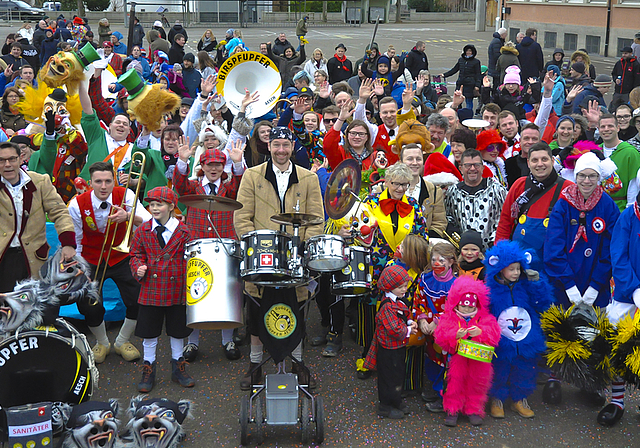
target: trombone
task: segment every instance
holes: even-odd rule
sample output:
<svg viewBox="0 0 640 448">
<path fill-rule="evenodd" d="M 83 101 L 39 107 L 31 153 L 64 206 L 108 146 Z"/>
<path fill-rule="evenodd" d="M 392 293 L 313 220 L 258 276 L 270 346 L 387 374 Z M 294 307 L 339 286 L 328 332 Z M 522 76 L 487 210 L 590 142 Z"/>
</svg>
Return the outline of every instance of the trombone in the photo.
<svg viewBox="0 0 640 448">
<path fill-rule="evenodd" d="M 125 192 L 120 207 L 126 210 L 126 190 L 128 190 L 133 176 L 137 176 L 138 181 L 136 187 L 134 201 L 131 207 L 130 217 L 127 222 L 126 232 L 122 241 L 119 245 L 114 246 L 118 225 L 121 223 L 112 223 L 109 219 L 105 231 L 105 235 L 97 267 L 96 278 L 100 278 L 98 291 L 102 291 L 102 287 L 105 279 L 112 251 L 113 250 L 123 253 L 129 253 L 130 249 L 136 209 L 139 198 L 142 182 L 140 181 L 145 170 L 146 160 L 146 155 L 142 152 L 138 151 L 133 154 L 130 164 L 129 172 L 129 176 L 125 185 Z M 110 230 L 112 233 L 106 256 L 103 258 Z M 104 266 L 100 275 L 98 276 L 102 262 L 104 262 Z"/>
</svg>

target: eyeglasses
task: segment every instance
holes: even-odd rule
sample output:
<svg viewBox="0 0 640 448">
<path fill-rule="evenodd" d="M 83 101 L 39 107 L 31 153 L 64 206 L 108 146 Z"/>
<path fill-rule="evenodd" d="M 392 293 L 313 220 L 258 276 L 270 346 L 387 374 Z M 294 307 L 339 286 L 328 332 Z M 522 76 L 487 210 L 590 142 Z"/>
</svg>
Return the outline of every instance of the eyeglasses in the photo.
<svg viewBox="0 0 640 448">
<path fill-rule="evenodd" d="M 583 173 L 579 173 L 576 177 L 577 180 L 583 181 L 587 179 L 591 181 L 597 181 L 599 177 L 599 175 L 597 174 L 590 174 L 588 175 Z"/>
<path fill-rule="evenodd" d="M 0 157 L 0 165 L 7 163 L 5 162 L 13 163 L 17 162 L 19 158 L 18 156 L 11 156 L 13 157 L 3 158 Z"/>
<path fill-rule="evenodd" d="M 619 120 L 629 120 L 633 117 L 630 115 L 618 115 L 615 117 Z"/>
<path fill-rule="evenodd" d="M 356 137 L 362 138 L 367 137 L 367 133 L 365 132 L 357 132 L 351 131 L 350 130 L 349 135 Z"/>
<path fill-rule="evenodd" d="M 391 181 L 390 184 L 392 188 L 399 189 L 407 190 L 410 184 L 408 183 L 399 183 Z"/>
<path fill-rule="evenodd" d="M 463 168 L 468 169 L 474 168 L 478 170 L 482 168 L 483 164 L 481 163 L 463 163 L 462 166 Z"/>
</svg>

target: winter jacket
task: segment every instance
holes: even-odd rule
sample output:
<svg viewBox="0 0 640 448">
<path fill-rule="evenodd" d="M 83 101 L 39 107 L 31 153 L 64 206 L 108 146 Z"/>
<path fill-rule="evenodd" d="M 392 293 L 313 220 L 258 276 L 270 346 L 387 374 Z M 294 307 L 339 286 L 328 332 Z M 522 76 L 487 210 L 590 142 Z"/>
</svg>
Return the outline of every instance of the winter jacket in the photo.
<svg viewBox="0 0 640 448">
<path fill-rule="evenodd" d="M 520 65 L 522 70 L 521 75 L 523 81 L 526 80 L 530 77 L 538 78 L 544 67 L 544 59 L 542 49 L 540 45 L 530 37 L 525 36 L 521 42 L 515 47 L 519 52 Z"/>
<path fill-rule="evenodd" d="M 131 41 L 132 46 L 138 45 L 136 46 L 142 47 L 145 34 L 143 26 L 139 23 L 138 23 L 134 25 L 133 32 L 132 43 Z"/>
<path fill-rule="evenodd" d="M 0 109 L 0 123 L 3 129 L 10 129 L 16 132 L 27 127 L 27 123 L 21 113 L 14 113 L 10 112 Z"/>
<path fill-rule="evenodd" d="M 167 40 L 167 36 L 166 32 L 163 27 L 158 27 L 154 26 L 153 29 L 154 30 L 158 31 L 160 37 L 163 39 Z"/>
<path fill-rule="evenodd" d="M 456 89 L 462 88 L 464 96 L 469 99 L 474 97 L 474 89 L 482 87 L 481 65 L 480 61 L 476 59 L 477 51 L 474 45 L 469 44 L 464 46 L 462 55 L 452 69 L 444 73 L 444 77 L 449 77 L 456 73 L 460 73 L 456 82 Z M 466 53 L 468 49 L 472 49 L 472 56 L 467 58 Z"/>
<path fill-rule="evenodd" d="M 488 50 L 488 75 L 494 77 L 500 75 L 496 68 L 497 61 L 501 54 L 501 48 L 505 42 L 498 32 L 493 32 L 493 38 L 489 45 Z"/>
<path fill-rule="evenodd" d="M 611 255 L 611 262 L 613 269 L 613 279 L 615 284 L 614 295 L 614 300 L 620 302 L 633 304 L 633 294 L 636 289 L 640 288 L 640 252 L 637 248 L 638 235 L 640 234 L 640 220 L 638 217 L 636 209 L 638 206 L 637 202 L 632 206 L 627 208 L 623 211 L 618 219 L 612 234 L 611 245 L 610 249 Z"/>
<path fill-rule="evenodd" d="M 420 70 L 428 70 L 428 61 L 427 56 L 425 52 L 419 51 L 414 47 L 407 55 L 404 60 L 405 66 L 411 73 L 411 74 L 414 79 L 418 77 Z"/>
<path fill-rule="evenodd" d="M 40 67 L 44 66 L 51 56 L 57 53 L 58 49 L 57 46 L 60 41 L 52 36 L 51 38 L 46 38 L 42 41 L 41 46 L 39 51 L 40 63 Z"/>
<path fill-rule="evenodd" d="M 176 63 L 182 64 L 184 56 L 185 56 L 184 47 L 174 43 L 171 47 L 168 54 L 169 60 L 169 64 L 172 65 Z"/>
<path fill-rule="evenodd" d="M 113 48 L 113 52 L 125 56 L 127 55 L 127 47 L 123 42 L 119 41 L 117 45 L 116 43 Z"/>
<path fill-rule="evenodd" d="M 616 62 L 612 71 L 612 77 L 614 81 L 615 89 L 615 93 L 627 94 L 636 87 L 640 85 L 640 63 L 634 56 L 628 60 L 621 58 Z M 616 83 L 619 78 L 620 84 Z"/>
<path fill-rule="evenodd" d="M 557 76 L 554 85 L 552 92 L 552 106 L 557 115 L 560 116 L 562 115 L 562 108 L 564 104 L 566 95 L 566 89 L 565 80 L 561 76 Z M 542 93 L 544 93 L 544 89 L 543 87 Z"/>
<path fill-rule="evenodd" d="M 112 33 L 110 26 L 107 26 L 99 25 L 98 31 L 99 37 L 99 44 L 102 48 L 102 44 L 107 41 L 110 41 L 110 37 Z"/>
<path fill-rule="evenodd" d="M 149 61 L 145 58 L 141 57 L 135 58 L 133 56 L 129 56 L 130 59 L 138 61 L 141 64 L 142 68 L 142 75 L 145 80 L 151 80 L 151 71 Z"/>
<path fill-rule="evenodd" d="M 278 39 L 276 39 L 273 44 L 272 49 L 273 54 L 280 56 L 284 55 L 284 52 L 286 48 L 290 46 L 290 47 L 294 48 L 292 44 L 287 40 L 283 42 Z"/>
<path fill-rule="evenodd" d="M 327 74 L 327 60 L 323 58 L 319 63 L 313 59 L 308 60 L 304 66 L 304 70 L 310 75 L 312 82 L 314 79 L 314 75 L 317 70 L 323 70 Z"/>
<path fill-rule="evenodd" d="M 606 106 L 603 96 L 590 82 L 588 82 L 580 93 L 577 94 L 572 103 L 564 102 L 561 115 L 575 113 L 581 114 L 580 105 L 584 98 L 588 96 L 595 96 L 600 106 Z"/>
<path fill-rule="evenodd" d="M 502 110 L 508 109 L 514 113 L 519 120 L 527 118 L 523 104 L 533 104 L 541 102 L 540 83 L 536 82 L 531 85 L 532 94 L 527 94 L 522 86 L 512 94 L 503 86 L 500 87 L 496 95 L 491 88 L 483 87 L 481 91 L 483 104 L 491 102 L 498 104 Z"/>
<path fill-rule="evenodd" d="M 40 67 L 40 63 L 39 50 L 28 42 L 28 39 L 24 38 L 17 41 L 22 45 L 22 57 L 27 63 L 33 67 L 34 73 L 38 73 Z M 14 70 L 15 72 L 15 65 Z"/>
<path fill-rule="evenodd" d="M 580 50 L 576 50 L 578 51 L 573 52 L 570 59 L 570 65 L 576 62 L 577 57 L 582 57 L 582 60 L 585 65 L 586 69 L 585 73 L 589 76 L 589 78 L 593 80 L 596 76 L 596 72 L 595 68 L 591 62 L 589 55 L 585 52 Z"/>
<path fill-rule="evenodd" d="M 270 45 L 267 45 L 267 56 L 274 61 L 280 71 L 283 87 L 292 80 L 293 76 L 290 72 L 294 65 L 301 65 L 306 59 L 305 45 L 301 45 L 299 54 L 294 51 L 292 58 L 287 58 L 283 56 L 279 56 L 273 53 Z"/>
<path fill-rule="evenodd" d="M 197 46 L 198 51 L 205 51 L 208 53 L 213 52 L 215 51 L 218 44 L 217 40 L 215 38 L 205 45 L 203 39 L 201 38 L 198 43 Z"/>
<path fill-rule="evenodd" d="M 58 39 L 61 41 L 66 41 L 73 40 L 73 37 L 70 30 L 69 30 L 63 25 L 62 27 L 58 27 L 55 31 L 54 36 L 54 38 Z"/>
<path fill-rule="evenodd" d="M 38 26 L 36 30 L 34 32 L 33 39 L 32 41 L 34 46 L 38 49 L 41 44 L 42 40 L 46 39 L 46 34 L 45 29 L 43 29 Z"/>
<path fill-rule="evenodd" d="M 352 76 L 353 70 L 352 62 L 345 57 L 345 61 L 340 61 L 334 55 L 327 63 L 327 70 L 329 82 L 332 85 L 338 82 L 342 81 L 346 81 Z"/>
<path fill-rule="evenodd" d="M 188 40 L 188 36 L 186 30 L 183 26 L 179 24 L 175 24 L 169 31 L 168 33 L 167 40 L 172 44 L 174 44 L 174 40 L 176 35 L 178 34 L 182 34 L 185 38 L 185 40 Z"/>
<path fill-rule="evenodd" d="M 153 60 L 153 56 L 156 51 L 162 51 L 168 54 L 170 50 L 170 46 L 168 42 L 163 38 L 161 38 L 159 32 L 155 30 L 150 30 L 147 34 L 147 39 L 150 44 L 149 58 Z"/>
<path fill-rule="evenodd" d="M 501 49 L 501 54 L 497 60 L 496 65 L 496 73 L 500 75 L 500 83 L 502 84 L 504 81 L 505 71 L 507 67 L 514 65 L 520 67 L 520 62 L 518 57 L 519 53 L 518 50 L 512 47 L 503 46 Z M 522 72 L 521 75 L 522 78 Z"/>
<path fill-rule="evenodd" d="M 184 86 L 188 91 L 191 98 L 195 98 L 197 94 L 198 89 L 200 85 L 202 77 L 199 71 L 192 67 L 193 68 L 187 69 L 183 69 L 183 82 Z"/>
<path fill-rule="evenodd" d="M 306 35 L 308 31 L 307 26 L 307 22 L 304 17 L 298 21 L 296 28 L 296 36 L 304 36 Z"/>
</svg>

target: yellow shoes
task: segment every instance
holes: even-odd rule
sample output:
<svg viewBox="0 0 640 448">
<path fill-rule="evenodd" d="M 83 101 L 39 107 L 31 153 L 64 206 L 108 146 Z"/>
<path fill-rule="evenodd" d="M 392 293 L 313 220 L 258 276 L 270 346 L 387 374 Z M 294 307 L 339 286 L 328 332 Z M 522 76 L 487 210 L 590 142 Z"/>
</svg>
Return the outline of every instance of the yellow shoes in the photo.
<svg viewBox="0 0 640 448">
<path fill-rule="evenodd" d="M 491 403 L 490 412 L 491 417 L 498 419 L 502 419 L 505 418 L 503 403 L 501 400 L 497 399 L 492 399 Z"/>
<path fill-rule="evenodd" d="M 120 355 L 126 361 L 130 362 L 139 359 L 141 355 L 138 349 L 130 342 L 125 342 L 121 347 L 114 346 L 114 351 L 115 349 L 116 354 Z"/>
<path fill-rule="evenodd" d="M 106 357 L 109 353 L 111 345 L 105 346 L 101 344 L 97 343 L 96 344 L 92 349 L 95 364 L 98 364 L 103 363 Z"/>
<path fill-rule="evenodd" d="M 512 403 L 511 408 L 514 412 L 518 413 L 521 417 L 526 418 L 530 418 L 534 417 L 535 413 L 531 409 L 526 398 L 522 400 L 517 402 Z"/>
</svg>

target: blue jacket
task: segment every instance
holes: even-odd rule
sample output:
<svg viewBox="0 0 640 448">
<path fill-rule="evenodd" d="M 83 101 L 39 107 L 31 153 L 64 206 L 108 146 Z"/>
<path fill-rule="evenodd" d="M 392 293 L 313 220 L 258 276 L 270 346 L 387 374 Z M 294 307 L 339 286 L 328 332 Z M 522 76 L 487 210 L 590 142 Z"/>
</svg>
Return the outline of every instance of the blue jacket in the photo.
<svg viewBox="0 0 640 448">
<path fill-rule="evenodd" d="M 127 54 L 127 46 L 123 43 L 120 41 L 119 40 L 118 44 L 114 45 L 113 50 L 113 52 L 124 55 L 125 57 Z"/>
<path fill-rule="evenodd" d="M 620 214 L 617 205 L 608 194 L 603 193 L 601 199 L 593 209 L 586 213 L 586 241 L 582 238 L 577 242 L 572 252 L 569 252 L 572 246 L 579 227 L 580 212 L 563 197 L 558 200 L 550 214 L 544 249 L 545 270 L 555 288 L 556 303 L 565 305 L 569 304 L 565 291 L 575 285 L 582 295 L 590 285 L 600 292 L 594 305 L 604 307 L 610 302 L 610 289 L 611 265 L 610 248 L 612 233 Z"/>
<path fill-rule="evenodd" d="M 519 56 L 518 56 L 521 67 L 521 79 L 523 83 L 530 77 L 539 78 L 544 66 L 544 58 L 541 46 L 530 37 L 527 36 L 523 38 L 520 44 L 516 44 L 516 48 L 519 52 Z"/>
<path fill-rule="evenodd" d="M 640 221 L 635 213 L 636 202 L 633 207 L 629 207 L 624 210 L 620 216 L 614 229 L 611 242 L 611 260 L 613 268 L 613 277 L 615 285 L 614 292 L 614 300 L 626 303 L 633 303 L 633 292 L 640 287 L 640 252 L 638 249 L 638 236 L 640 233 Z"/>
<path fill-rule="evenodd" d="M 133 60 L 135 60 L 141 63 L 142 68 L 143 72 L 143 76 L 144 80 L 151 81 L 151 68 L 149 62 L 146 58 L 141 57 L 137 58 L 132 57 L 134 56 L 128 56 Z"/>
<path fill-rule="evenodd" d="M 490 311 L 496 317 L 501 328 L 502 337 L 496 351 L 498 358 L 504 360 L 511 360 L 518 356 L 528 359 L 534 359 L 546 350 L 545 338 L 541 328 L 539 314 L 546 310 L 552 303 L 551 288 L 541 272 L 540 279 L 535 281 L 530 280 L 524 270 L 529 268 L 530 262 L 535 254 L 525 250 L 516 242 L 501 240 L 486 253 L 484 263 L 486 267 L 486 283 L 490 290 Z M 517 262 L 521 264 L 521 275 L 518 281 L 508 284 L 498 281 L 500 271 L 511 264 Z"/>
<path fill-rule="evenodd" d="M 194 68 L 189 69 L 183 69 L 183 84 L 189 93 L 191 98 L 196 98 L 200 85 L 202 77 L 199 71 Z"/>
</svg>

